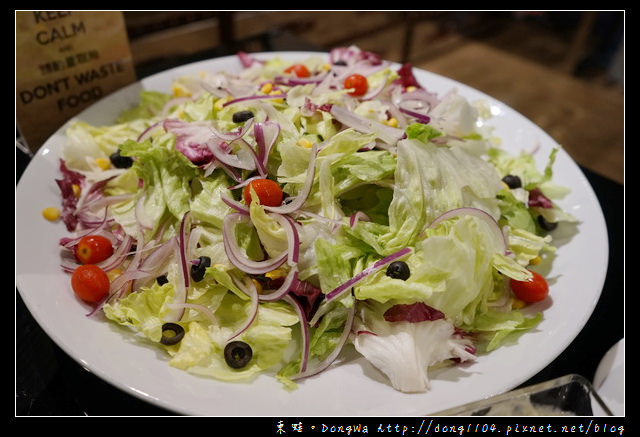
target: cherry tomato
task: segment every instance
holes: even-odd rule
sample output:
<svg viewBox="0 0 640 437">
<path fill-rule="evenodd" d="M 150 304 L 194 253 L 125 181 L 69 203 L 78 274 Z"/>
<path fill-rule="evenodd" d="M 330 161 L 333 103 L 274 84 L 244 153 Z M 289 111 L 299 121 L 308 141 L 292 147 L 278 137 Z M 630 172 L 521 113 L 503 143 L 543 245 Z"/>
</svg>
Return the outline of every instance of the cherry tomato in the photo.
<svg viewBox="0 0 640 437">
<path fill-rule="evenodd" d="M 246 185 L 243 193 L 245 202 L 250 205 L 252 199 L 251 194 L 251 189 L 252 187 L 258 197 L 260 204 L 266 206 L 281 206 L 283 198 L 283 193 L 281 188 L 275 181 L 268 179 L 255 179 Z"/>
<path fill-rule="evenodd" d="M 296 75 L 297 77 L 301 78 L 305 78 L 310 76 L 310 73 L 308 69 L 305 65 L 301 64 L 295 64 L 291 66 L 284 70 L 285 72 L 290 74 L 292 73 Z"/>
<path fill-rule="evenodd" d="M 540 302 L 548 296 L 549 292 L 548 284 L 545 278 L 541 275 L 535 272 L 531 271 L 533 275 L 531 279 L 523 281 L 519 281 L 512 279 L 510 282 L 511 288 L 517 298 L 525 302 L 530 303 Z"/>
<path fill-rule="evenodd" d="M 107 259 L 113 254 L 114 250 L 110 240 L 104 236 L 98 235 L 89 235 L 82 238 L 78 243 L 75 251 L 76 259 L 82 264 L 96 264 Z"/>
<path fill-rule="evenodd" d="M 84 301 L 90 303 L 95 303 L 99 302 L 109 294 L 110 282 L 108 277 L 104 270 L 93 264 L 84 264 L 75 269 L 71 277 L 71 285 L 73 290 L 77 296 Z"/>
<path fill-rule="evenodd" d="M 368 88 L 368 83 L 366 77 L 359 74 L 354 74 L 347 77 L 344 82 L 344 89 L 352 89 L 354 90 L 348 93 L 353 96 L 362 96 L 367 92 Z"/>
</svg>

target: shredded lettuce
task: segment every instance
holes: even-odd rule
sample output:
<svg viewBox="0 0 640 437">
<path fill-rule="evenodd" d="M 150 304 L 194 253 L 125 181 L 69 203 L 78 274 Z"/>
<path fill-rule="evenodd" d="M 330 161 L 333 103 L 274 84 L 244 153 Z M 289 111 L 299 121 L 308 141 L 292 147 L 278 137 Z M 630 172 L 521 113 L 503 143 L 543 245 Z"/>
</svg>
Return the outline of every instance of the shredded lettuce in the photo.
<svg viewBox="0 0 640 437">
<path fill-rule="evenodd" d="M 470 102 L 455 89 L 440 97 L 419 85 L 408 64 L 397 71 L 374 54 L 352 46 L 331 51 L 331 64 L 318 55 L 300 60 L 315 76 L 298 79 L 284 70 L 293 63 L 277 57 L 262 61 L 243 53 L 241 73 L 210 72 L 175 78 L 171 92 L 142 90 L 138 104 L 125 110 L 111 126 L 93 126 L 78 119 L 69 124 L 61 168 L 66 173 L 59 185 L 64 192 L 70 232 L 96 223 L 118 243 L 128 237 L 136 240 L 119 269 L 145 277 L 140 283 L 132 280 L 101 306 L 107 319 L 132 331 L 137 338 L 166 352 L 170 366 L 193 374 L 228 381 L 250 381 L 265 372 L 275 377 L 288 389 L 296 388 L 303 365 L 312 370 L 339 352 L 345 339 L 400 392 L 429 391 L 432 368 L 469 360 L 500 347 L 540 324 L 544 314 L 518 309 L 508 281 L 529 279 L 529 266 L 544 258 L 550 263 L 555 250 L 551 234 L 540 226 L 539 215 L 552 223 L 576 221 L 558 203 L 568 191 L 554 182 L 553 167 L 559 149 L 552 150 L 541 170 L 532 153 L 512 154 L 501 148 L 490 127 L 490 112 L 482 102 Z M 245 203 L 242 190 L 251 177 L 264 177 L 276 181 L 283 191 L 286 206 L 302 197 L 312 156 L 316 159 L 309 191 L 300 208 L 284 213 L 295 223 L 297 263 L 289 258 L 272 271 L 250 272 L 230 257 L 225 241 L 233 238 L 248 263 L 269 261 L 289 250 L 293 231 L 277 220 L 279 213 L 259 203 L 259 195 L 252 189 L 250 206 Z M 234 369 L 226 363 L 223 349 L 232 338 L 246 343 L 252 348 L 253 358 L 244 368 Z M 349 95 L 336 78 L 358 71 L 366 75 L 371 96 L 359 98 Z M 394 278 L 383 268 L 369 270 L 386 257 L 410 249 L 403 259 L 411 273 L 406 280 Z M 160 343 L 163 324 L 177 313 L 176 307 L 184 310 L 178 322 L 186 332 L 180 343 L 168 346 Z M 427 308 L 439 317 L 427 320 L 391 320 L 384 314 L 390 309 Z M 278 126 L 270 150 L 262 149 L 253 122 Z M 205 256 L 210 263 L 200 281 L 182 277 Z M 165 241 L 173 244 L 159 265 L 144 264 Z M 294 276 L 286 300 L 262 300 Z M 486 221 L 470 213 L 435 221 L 452 210 L 472 208 L 487 213 Z M 133 160 L 130 168 L 105 167 L 114 152 Z M 365 272 L 349 291 L 333 299 L 331 293 Z M 502 180 L 507 174 L 521 178 L 521 188 L 507 188 Z M 246 218 L 230 230 L 224 226 L 231 213 Z M 233 115 L 248 110 L 251 118 L 240 121 Z M 402 100 L 406 92 L 426 101 Z M 425 115 L 414 118 L 404 105 Z"/>
</svg>

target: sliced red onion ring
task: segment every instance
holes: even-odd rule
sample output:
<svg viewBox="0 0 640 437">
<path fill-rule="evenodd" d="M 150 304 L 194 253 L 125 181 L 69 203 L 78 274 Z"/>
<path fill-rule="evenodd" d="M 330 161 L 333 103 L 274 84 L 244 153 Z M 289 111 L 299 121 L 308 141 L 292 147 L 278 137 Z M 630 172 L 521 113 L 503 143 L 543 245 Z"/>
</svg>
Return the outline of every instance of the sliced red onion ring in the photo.
<svg viewBox="0 0 640 437">
<path fill-rule="evenodd" d="M 106 273 L 117 268 L 122 265 L 129 253 L 131 249 L 133 241 L 133 237 L 126 235 L 124 239 L 117 247 L 117 248 L 111 256 L 98 264 Z"/>
<path fill-rule="evenodd" d="M 298 316 L 300 321 L 302 343 L 301 346 L 302 351 L 301 356 L 300 373 L 306 372 L 309 356 L 310 336 L 308 324 L 304 309 L 297 300 L 289 295 L 284 295 L 283 300 L 292 305 Z"/>
<path fill-rule="evenodd" d="M 265 62 L 245 52 L 241 51 L 240 50 L 237 54 L 239 60 L 240 60 L 242 67 L 247 68 L 251 67 L 254 63 L 256 63 L 261 64 Z"/>
<path fill-rule="evenodd" d="M 282 214 L 290 214 L 300 209 L 304 204 L 308 197 L 314 182 L 315 172 L 315 165 L 318 148 L 317 144 L 313 144 L 308 165 L 306 179 L 302 188 L 291 202 L 281 206 L 276 207 L 264 206 L 266 211 Z"/>
<path fill-rule="evenodd" d="M 443 213 L 429 224 L 428 228 L 433 228 L 445 220 L 465 215 L 470 215 L 480 219 L 489 225 L 492 232 L 502 248 L 503 253 L 507 251 L 508 246 L 503 233 L 497 221 L 489 214 L 481 209 L 470 207 L 463 207 L 461 208 L 457 208 Z"/>
<path fill-rule="evenodd" d="M 312 368 L 301 370 L 298 374 L 291 377 L 292 380 L 296 380 L 313 376 L 327 369 L 335 360 L 341 352 L 352 330 L 355 311 L 355 305 L 353 305 L 348 311 L 347 318 L 344 325 L 342 333 L 335 348 L 333 350 L 324 360 Z"/>
<path fill-rule="evenodd" d="M 350 216 L 349 221 L 350 227 L 353 228 L 357 225 L 358 221 L 361 220 L 369 221 L 370 219 L 366 214 L 360 211 L 357 211 Z"/>
<path fill-rule="evenodd" d="M 138 143 L 145 141 L 156 128 L 161 126 L 163 122 L 163 119 L 152 124 L 148 127 L 138 136 L 137 141 Z"/>
<path fill-rule="evenodd" d="M 280 287 L 276 290 L 268 293 L 259 295 L 259 299 L 262 301 L 276 301 L 281 299 L 288 294 L 295 282 L 297 281 L 298 275 L 297 267 L 293 267 L 290 271 Z"/>
<path fill-rule="evenodd" d="M 280 85 L 291 86 L 312 84 L 316 84 L 322 82 L 328 73 L 321 74 L 306 78 L 290 77 L 278 76 L 274 77 L 273 82 Z"/>
<path fill-rule="evenodd" d="M 144 203 L 146 200 L 146 196 L 144 191 L 139 197 L 136 203 L 135 208 L 135 214 L 136 220 L 143 228 L 148 229 L 152 229 L 154 223 L 152 221 L 148 216 L 145 211 L 144 207 Z"/>
<path fill-rule="evenodd" d="M 181 221 L 175 247 L 179 261 L 180 268 L 178 270 L 180 277 L 176 285 L 176 289 L 173 303 L 186 303 L 188 291 L 190 284 L 190 274 L 186 251 L 189 231 L 188 226 L 190 219 L 190 212 L 186 212 Z M 163 319 L 167 322 L 178 322 L 184 316 L 185 307 L 176 307 Z"/>
<path fill-rule="evenodd" d="M 200 304 L 188 303 L 172 303 L 165 305 L 171 309 L 183 310 L 190 309 L 194 309 L 200 312 L 206 316 L 210 320 L 213 325 L 218 325 L 218 321 L 213 312 L 209 308 L 205 306 Z"/>
<path fill-rule="evenodd" d="M 399 111 L 416 119 L 421 123 L 424 124 L 428 124 L 431 120 L 431 119 L 428 115 L 412 110 L 403 107 L 399 107 Z"/>
<path fill-rule="evenodd" d="M 239 213 L 232 213 L 226 215 L 223 220 L 223 230 L 222 230 L 225 252 L 231 263 L 236 267 L 246 273 L 253 274 L 263 274 L 273 270 L 279 267 L 287 261 L 288 255 L 286 251 L 274 258 L 263 261 L 254 261 L 249 259 L 241 248 L 237 244 L 234 232 L 235 226 L 240 223 L 249 223 L 251 218 L 247 215 Z"/>
<path fill-rule="evenodd" d="M 247 141 L 242 138 L 240 138 L 231 142 L 230 145 L 235 144 L 240 145 L 243 150 L 245 151 L 248 156 L 250 156 L 254 163 L 253 168 L 257 169 L 260 175 L 265 176 L 267 173 L 265 165 L 263 161 L 259 156 L 259 155 Z"/>
<path fill-rule="evenodd" d="M 271 217 L 275 219 L 286 231 L 288 242 L 288 247 L 287 251 L 288 255 L 288 264 L 293 267 L 297 265 L 299 257 L 299 251 L 300 241 L 297 227 L 298 225 L 292 218 L 286 215 L 276 214 L 271 214 Z"/>
<path fill-rule="evenodd" d="M 334 104 L 331 108 L 330 113 L 339 121 L 345 125 L 351 127 L 364 134 L 373 133 L 384 142 L 388 144 L 393 145 L 405 136 L 405 132 L 401 129 L 392 127 L 361 116 L 339 105 Z"/>
<path fill-rule="evenodd" d="M 236 131 L 228 132 L 229 133 L 222 132 L 215 128 L 216 127 L 211 126 L 210 129 L 214 134 L 215 136 L 224 141 L 230 142 L 243 137 L 254 125 L 254 119 L 250 118 L 245 122 L 243 126 Z"/>
<path fill-rule="evenodd" d="M 285 93 L 280 94 L 258 95 L 254 95 L 236 98 L 226 102 L 222 105 L 225 107 L 235 103 L 252 100 L 260 100 L 279 99 L 283 99 L 287 97 Z"/>
<path fill-rule="evenodd" d="M 153 281 L 164 272 L 166 266 L 173 258 L 175 252 L 176 242 L 176 237 L 174 236 L 168 240 L 153 249 L 149 255 L 140 263 L 140 268 L 150 273 L 148 278 L 141 278 L 133 282 L 133 290 L 137 290 L 141 287 L 147 285 Z"/>
<path fill-rule="evenodd" d="M 177 97 L 169 100 L 163 107 L 160 113 L 161 117 L 164 118 L 168 115 L 171 108 L 177 105 L 179 105 L 186 102 L 194 100 L 192 97 L 188 97 L 184 96 L 182 97 Z"/>
<path fill-rule="evenodd" d="M 229 341 L 239 336 L 249 328 L 255 319 L 257 315 L 259 307 L 259 301 L 257 288 L 249 277 L 245 277 L 245 280 L 241 282 L 232 276 L 232 280 L 236 285 L 239 288 L 249 296 L 251 300 L 251 304 L 249 312 L 249 316 L 243 325 L 230 336 L 228 340 Z"/>
<path fill-rule="evenodd" d="M 385 75 L 383 80 L 381 80 L 379 85 L 377 87 L 369 89 L 364 96 L 361 97 L 361 100 L 365 101 L 374 99 L 379 96 L 386 87 L 387 85 L 388 75 L 389 74 Z"/>
<path fill-rule="evenodd" d="M 208 164 L 203 167 L 205 171 L 204 176 L 206 177 L 210 175 L 215 169 L 220 168 L 233 180 L 239 183 L 243 180 L 239 172 L 235 169 L 229 166 L 218 161 L 214 160 Z"/>
<path fill-rule="evenodd" d="M 242 214 L 249 215 L 250 213 L 249 208 L 245 205 L 235 200 L 223 193 L 220 196 L 221 200 L 228 206 L 233 209 L 237 212 Z"/>
<path fill-rule="evenodd" d="M 400 250 L 378 261 L 366 268 L 349 280 L 327 293 L 325 301 L 328 302 L 340 296 L 352 288 L 356 284 L 371 274 L 376 272 L 392 262 L 412 252 L 412 249 L 407 247 Z"/>
<path fill-rule="evenodd" d="M 188 224 L 190 216 L 190 212 L 186 212 L 183 216 L 181 222 L 178 236 L 178 240 L 180 260 L 180 264 L 181 270 L 183 274 L 183 283 L 186 290 L 190 284 L 189 269 L 187 261 L 187 254 L 186 252 L 187 248 L 188 232 L 189 234 Z"/>
<path fill-rule="evenodd" d="M 221 140 L 211 139 L 206 144 L 216 160 L 231 168 L 248 170 L 252 171 L 256 169 L 256 161 L 249 155 L 246 160 L 242 158 L 237 154 L 231 153 L 226 149 L 230 145 Z"/>
<path fill-rule="evenodd" d="M 257 145 L 257 156 L 260 163 L 259 171 L 262 176 L 266 176 L 268 159 L 272 148 L 280 133 L 280 125 L 274 122 L 267 121 L 254 124 L 254 135 Z"/>
</svg>

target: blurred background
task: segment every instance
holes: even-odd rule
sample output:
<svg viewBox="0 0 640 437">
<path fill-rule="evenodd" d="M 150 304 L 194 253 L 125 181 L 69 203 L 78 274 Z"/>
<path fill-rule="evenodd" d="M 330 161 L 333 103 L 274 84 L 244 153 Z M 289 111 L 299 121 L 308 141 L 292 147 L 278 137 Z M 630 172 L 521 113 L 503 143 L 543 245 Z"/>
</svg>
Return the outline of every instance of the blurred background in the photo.
<svg viewBox="0 0 640 437">
<path fill-rule="evenodd" d="M 564 147 L 578 163 L 619 183 L 624 182 L 624 11 L 507 11 L 485 12 L 445 11 L 125 11 L 124 15 L 134 61 L 139 77 L 187 62 L 235 53 L 239 50 L 252 51 L 302 50 L 325 51 L 337 46 L 355 45 L 374 52 L 391 61 L 408 62 L 417 67 L 455 79 L 484 92 L 512 107 L 539 125 Z"/>
</svg>

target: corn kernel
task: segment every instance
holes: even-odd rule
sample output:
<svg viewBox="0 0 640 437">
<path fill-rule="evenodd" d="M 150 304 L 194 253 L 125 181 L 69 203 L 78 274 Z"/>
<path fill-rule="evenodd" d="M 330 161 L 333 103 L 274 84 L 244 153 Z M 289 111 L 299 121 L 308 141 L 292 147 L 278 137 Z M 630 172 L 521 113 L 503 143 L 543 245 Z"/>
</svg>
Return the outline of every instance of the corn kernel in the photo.
<svg viewBox="0 0 640 437">
<path fill-rule="evenodd" d="M 392 118 L 389 119 L 385 121 L 385 124 L 391 127 L 397 127 L 398 123 L 398 121 L 397 119 L 392 117 Z"/>
<path fill-rule="evenodd" d="M 531 265 L 536 265 L 540 263 L 542 260 L 543 259 L 539 256 L 537 256 L 529 261 Z"/>
<path fill-rule="evenodd" d="M 110 282 L 112 282 L 117 278 L 122 275 L 123 271 L 117 268 L 116 268 L 106 272 L 108 278 Z M 124 291 L 129 294 L 133 289 L 133 281 L 127 281 L 126 286 Z"/>
<path fill-rule="evenodd" d="M 406 89 L 407 92 L 411 92 L 416 90 L 416 87 L 414 86 L 408 86 Z"/>
<path fill-rule="evenodd" d="M 308 140 L 304 138 L 300 138 L 297 143 L 297 145 L 306 148 L 310 148 L 313 146 L 311 142 Z"/>
<path fill-rule="evenodd" d="M 123 273 L 122 272 L 121 270 L 116 268 L 107 272 L 106 273 L 109 280 L 111 282 Z"/>
<path fill-rule="evenodd" d="M 75 197 L 77 198 L 80 196 L 81 192 L 81 188 L 80 186 L 76 184 L 72 184 L 72 190 Z"/>
<path fill-rule="evenodd" d="M 286 276 L 286 273 L 281 269 L 276 269 L 269 272 L 265 273 L 265 277 L 266 277 L 269 279 L 275 279 Z"/>
<path fill-rule="evenodd" d="M 96 158 L 95 162 L 102 170 L 106 170 L 110 168 L 111 167 L 111 163 L 109 159 L 100 157 L 102 158 Z"/>
<path fill-rule="evenodd" d="M 187 88 L 180 84 L 175 83 L 174 85 L 173 83 L 172 89 L 174 97 L 190 97 L 192 94 Z"/>
<path fill-rule="evenodd" d="M 269 95 L 279 95 L 283 93 L 279 90 L 274 90 L 270 92 Z M 283 99 L 272 99 L 271 101 L 275 103 L 282 103 L 283 101 Z"/>
<path fill-rule="evenodd" d="M 45 208 L 42 212 L 43 217 L 48 220 L 51 221 L 56 221 L 60 216 L 60 212 L 58 208 L 52 207 L 47 207 L 49 208 Z"/>
<path fill-rule="evenodd" d="M 512 309 L 520 309 L 524 308 L 527 304 L 523 301 L 519 299 L 514 299 L 512 303 Z"/>
<path fill-rule="evenodd" d="M 502 182 L 501 182 L 504 189 L 510 190 L 510 189 L 509 185 L 504 182 L 503 180 Z"/>
<path fill-rule="evenodd" d="M 229 101 L 229 98 L 221 98 L 217 100 L 214 105 L 214 109 L 218 110 L 222 110 L 226 102 Z"/>
<path fill-rule="evenodd" d="M 322 69 L 326 71 L 330 70 L 331 69 L 331 65 L 329 63 L 325 63 L 324 65 L 323 63 Z"/>
<path fill-rule="evenodd" d="M 255 286 L 257 290 L 258 293 L 262 293 L 263 292 L 263 288 L 262 285 L 257 279 L 253 278 L 252 277 L 252 282 Z"/>
<path fill-rule="evenodd" d="M 270 94 L 273 88 L 273 84 L 269 82 L 268 82 L 264 84 L 263 85 L 260 90 L 262 93 L 266 94 Z"/>
</svg>

